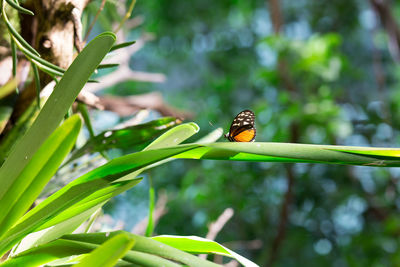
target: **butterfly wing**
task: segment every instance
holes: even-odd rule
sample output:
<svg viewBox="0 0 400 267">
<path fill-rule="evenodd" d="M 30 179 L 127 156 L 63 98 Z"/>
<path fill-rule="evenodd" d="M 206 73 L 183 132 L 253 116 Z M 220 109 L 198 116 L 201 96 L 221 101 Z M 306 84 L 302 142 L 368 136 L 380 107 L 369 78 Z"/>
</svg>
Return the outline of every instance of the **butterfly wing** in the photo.
<svg viewBox="0 0 400 267">
<path fill-rule="evenodd" d="M 239 142 L 253 142 L 255 139 L 256 134 L 256 130 L 255 128 L 251 128 L 249 129 L 245 129 L 241 131 L 237 134 L 233 136 L 234 141 Z"/>
<path fill-rule="evenodd" d="M 228 137 L 229 141 L 234 142 L 251 142 L 255 140 L 256 132 L 255 125 L 254 127 L 255 120 L 255 116 L 253 112 L 249 110 L 245 110 L 241 112 L 234 118 L 230 128 Z"/>
</svg>

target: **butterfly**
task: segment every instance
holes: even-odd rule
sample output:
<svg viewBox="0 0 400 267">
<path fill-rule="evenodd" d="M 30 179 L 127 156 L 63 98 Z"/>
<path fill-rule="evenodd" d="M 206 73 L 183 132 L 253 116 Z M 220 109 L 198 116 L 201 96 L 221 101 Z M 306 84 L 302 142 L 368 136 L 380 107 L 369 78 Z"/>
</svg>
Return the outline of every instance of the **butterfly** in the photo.
<svg viewBox="0 0 400 267">
<path fill-rule="evenodd" d="M 228 132 L 225 136 L 229 141 L 234 142 L 253 142 L 255 139 L 256 135 L 255 120 L 255 116 L 253 112 L 249 110 L 243 110 L 235 117 L 230 127 L 229 134 Z"/>
</svg>

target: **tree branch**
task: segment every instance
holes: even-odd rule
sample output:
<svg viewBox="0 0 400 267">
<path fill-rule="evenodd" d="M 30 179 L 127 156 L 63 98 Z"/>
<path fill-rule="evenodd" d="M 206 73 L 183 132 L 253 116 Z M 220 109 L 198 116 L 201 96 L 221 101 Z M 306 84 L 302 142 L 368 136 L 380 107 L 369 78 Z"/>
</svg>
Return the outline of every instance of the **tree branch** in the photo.
<svg viewBox="0 0 400 267">
<path fill-rule="evenodd" d="M 395 61 L 400 62 L 400 30 L 394 17 L 391 11 L 392 10 L 387 1 L 383 0 L 370 0 L 370 4 L 371 4 L 377 16 L 380 20 L 388 35 L 389 39 L 388 45 L 389 51 Z"/>
<path fill-rule="evenodd" d="M 206 239 L 212 240 L 216 240 L 215 239 L 217 235 L 222 229 L 225 225 L 231 218 L 234 214 L 234 212 L 232 208 L 226 208 L 222 214 L 218 217 L 216 221 L 211 223 L 209 226 L 209 230 L 206 236 Z"/>
<path fill-rule="evenodd" d="M 66 69 L 73 62 L 74 48 L 74 44 L 78 44 L 81 28 L 80 20 L 81 12 L 88 5 L 89 0 L 32 0 L 24 2 L 24 6 L 32 10 L 36 14 L 33 17 L 29 15 L 21 14 L 21 35 L 26 40 L 38 51 L 42 58 L 56 65 Z M 10 121 L 11 125 L 19 118 L 34 99 L 36 95 L 36 88 L 34 83 L 30 83 L 27 87 L 22 90 L 16 102 Z M 39 71 L 41 88 L 44 88 L 52 79 L 49 75 Z"/>
<path fill-rule="evenodd" d="M 109 96 L 100 96 L 100 102 L 106 110 L 109 110 L 117 113 L 121 116 L 127 116 L 139 110 L 146 109 L 151 109 L 157 111 L 164 116 L 170 116 L 178 118 L 183 120 L 185 118 L 190 118 L 194 116 L 191 112 L 184 111 L 170 106 L 166 103 L 164 101 L 161 94 L 157 92 L 147 93 L 148 94 L 134 95 L 125 97 Z"/>
<path fill-rule="evenodd" d="M 215 239 L 217 235 L 234 214 L 234 212 L 232 208 L 226 208 L 223 212 L 217 219 L 216 221 L 211 223 L 209 226 L 209 230 L 206 236 L 206 239 L 212 240 L 216 240 Z M 207 255 L 206 254 L 202 254 L 198 256 L 201 258 L 206 259 Z"/>
<path fill-rule="evenodd" d="M 148 34 L 145 34 L 133 45 L 120 49 L 110 57 L 106 59 L 101 63 L 108 64 L 117 62 L 120 64 L 118 68 L 110 74 L 102 76 L 98 79 L 99 83 L 93 83 L 85 85 L 85 90 L 92 92 L 96 92 L 102 89 L 119 83 L 125 81 L 131 80 L 145 82 L 164 82 L 166 79 L 165 75 L 160 73 L 150 73 L 130 70 L 129 63 L 131 56 L 141 49 L 147 41 L 152 40 L 154 37 Z M 118 40 L 125 40 L 125 39 L 121 30 L 118 34 L 119 36 Z"/>
</svg>

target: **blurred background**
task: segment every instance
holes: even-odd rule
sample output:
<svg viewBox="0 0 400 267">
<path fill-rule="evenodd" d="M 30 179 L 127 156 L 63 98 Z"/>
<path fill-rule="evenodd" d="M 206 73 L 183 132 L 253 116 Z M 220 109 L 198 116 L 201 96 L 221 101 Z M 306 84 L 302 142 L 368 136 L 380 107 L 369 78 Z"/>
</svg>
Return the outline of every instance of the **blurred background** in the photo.
<svg viewBox="0 0 400 267">
<path fill-rule="evenodd" d="M 138 0 L 126 28 L 119 33 L 119 41 L 138 40 L 124 59 L 137 79 L 121 78 L 96 91 L 102 96 L 157 95 L 172 112 L 198 124 L 201 129 L 196 139 L 222 126 L 227 131 L 235 115 L 243 109 L 251 109 L 256 113 L 257 141 L 395 147 L 399 147 L 400 71 L 400 3 L 396 1 L 370 0 L 269 1 Z M 381 266 L 400 266 L 399 240 L 400 226 L 399 169 L 326 165 L 177 160 L 154 169 L 144 177 L 150 178 L 156 192 L 158 207 L 156 234 L 169 234 L 206 236 L 212 223 L 229 207 L 234 213 L 214 239 L 262 266 Z M 149 179 L 145 179 L 139 186 L 111 201 L 105 208 L 108 220 L 103 227 L 131 230 L 147 216 Z M 107 1 L 90 36 L 110 29 L 130 5 L 130 1 Z M 97 132 L 128 118 L 112 112 L 92 112 Z M 86 30 L 103 2 L 99 0 L 89 3 L 83 18 Z M 166 114 L 163 110 L 149 107 L 151 119 Z M 112 79 L 117 71 L 103 70 L 97 76 Z M 127 153 L 128 151 L 113 151 L 115 155 Z"/>
</svg>

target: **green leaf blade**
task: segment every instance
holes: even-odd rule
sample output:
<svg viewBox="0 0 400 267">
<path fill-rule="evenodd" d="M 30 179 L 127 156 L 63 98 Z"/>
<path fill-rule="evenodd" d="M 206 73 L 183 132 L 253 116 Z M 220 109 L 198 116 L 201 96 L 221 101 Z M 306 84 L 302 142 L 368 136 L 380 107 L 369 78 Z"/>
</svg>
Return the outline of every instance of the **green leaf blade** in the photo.
<svg viewBox="0 0 400 267">
<path fill-rule="evenodd" d="M 109 239 L 90 253 L 90 254 L 83 258 L 79 263 L 74 265 L 76 267 L 84 267 L 88 266 L 99 267 L 111 267 L 115 265 L 119 259 L 123 257 L 130 249 L 134 245 L 135 241 L 133 238 L 124 233 L 119 233 L 121 234 L 116 235 Z"/>
<path fill-rule="evenodd" d="M 222 143 L 201 144 L 198 148 L 187 151 L 179 155 L 174 156 L 174 158 L 226 160 L 245 161 L 277 162 L 300 163 L 314 163 L 337 164 L 384 167 L 400 167 L 400 149 L 344 146 L 322 145 L 299 144 L 289 143 L 271 143 L 265 142 L 243 143 L 231 143 L 226 142 Z"/>
<path fill-rule="evenodd" d="M 229 257 L 235 259 L 242 264 L 247 267 L 257 267 L 258 265 L 245 258 L 234 252 L 228 249 L 214 241 L 194 236 L 183 236 L 161 235 L 163 236 L 152 237 L 152 239 L 178 249 L 188 252 L 198 254 L 217 254 Z"/>
<path fill-rule="evenodd" d="M 38 196 L 47 183 L 57 170 L 59 166 L 72 148 L 75 142 L 81 127 L 82 123 L 78 115 L 74 115 L 67 120 L 59 127 L 53 133 L 43 144 L 37 151 L 10 188 L 6 193 L 2 199 L 2 213 L 0 213 L 0 233 L 3 233 L 25 213 Z"/>
<path fill-rule="evenodd" d="M 154 163 L 198 146 L 193 144 L 193 146 L 177 147 L 159 150 L 152 150 L 134 153 L 112 160 L 106 164 L 86 174 L 75 180 L 49 197 L 23 216 L 12 229 L 7 232 L 0 241 L 0 253 L 3 253 L 27 234 L 39 230 L 41 226 L 66 210 L 70 208 L 79 213 L 86 209 L 76 206 L 73 209 L 72 207 L 84 199 L 93 194 L 97 191 L 107 187 L 121 177 L 141 169 Z M 89 205 L 86 208 L 87 210 L 93 206 Z M 124 191 L 130 187 L 123 187 Z M 107 195 L 105 198 L 99 200 L 107 200 Z M 71 216 L 71 212 L 69 217 L 65 217 L 66 220 Z M 131 183 L 136 183 L 136 181 L 131 181 Z M 93 203 L 98 205 L 98 202 Z M 46 226 L 49 227 L 48 223 Z"/>
<path fill-rule="evenodd" d="M 34 13 L 33 12 L 20 6 L 13 1 L 11 0 L 6 0 L 7 3 L 18 11 L 25 14 L 32 15 L 33 17 Z"/>
<path fill-rule="evenodd" d="M 115 41 L 115 35 L 110 33 L 105 33 L 97 37 L 87 45 L 74 61 L 65 73 L 63 77 L 57 85 L 32 126 L 20 141 L 12 149 L 9 156 L 0 169 L 0 182 L 2 186 L 0 189 L 0 200 L 22 170 L 28 163 L 36 151 L 44 141 L 54 130 L 58 125 L 82 88 L 94 70 L 99 64 L 111 47 Z"/>
<path fill-rule="evenodd" d="M 122 43 L 121 43 L 113 46 L 110 51 L 112 51 L 126 47 L 136 43 L 136 41 L 130 41 Z"/>
<path fill-rule="evenodd" d="M 201 259 L 198 257 L 185 252 L 165 244 L 149 238 L 129 233 L 128 234 L 135 239 L 135 244 L 132 250 L 138 252 L 140 252 L 156 256 L 163 258 L 172 260 L 176 262 L 182 263 L 189 266 L 200 267 L 214 267 L 221 266 L 212 262 Z M 64 240 L 75 241 L 95 244 L 99 244 L 103 243 L 107 239 L 119 234 L 125 231 L 114 231 L 116 232 L 101 233 L 79 234 L 66 235 L 61 238 Z"/>
</svg>

